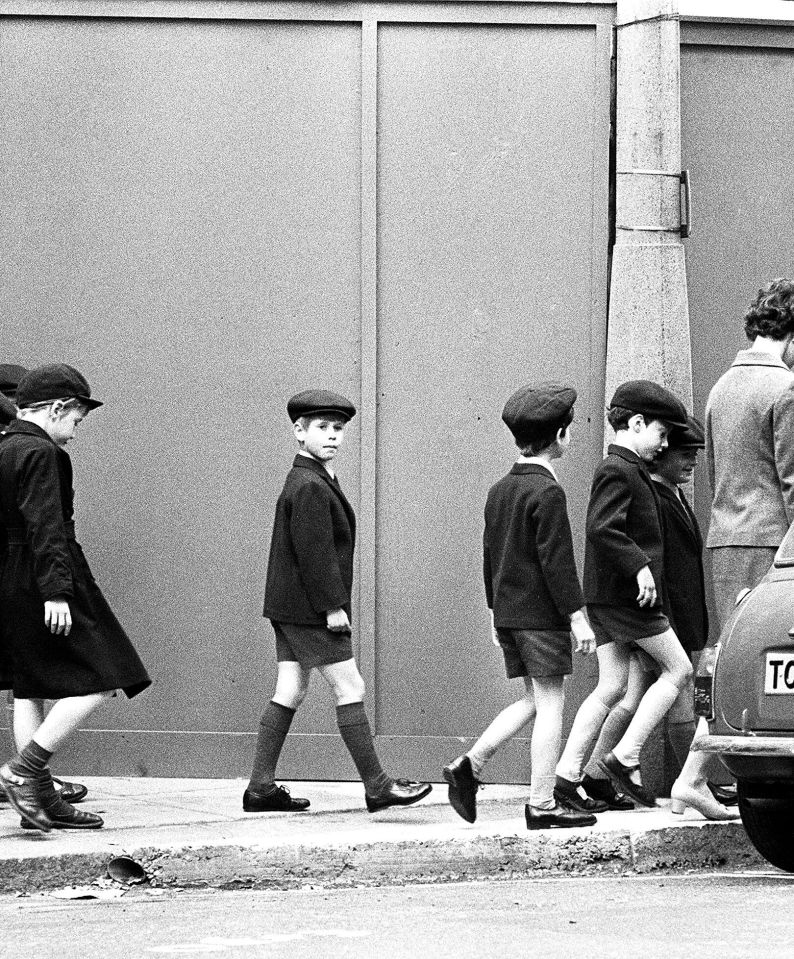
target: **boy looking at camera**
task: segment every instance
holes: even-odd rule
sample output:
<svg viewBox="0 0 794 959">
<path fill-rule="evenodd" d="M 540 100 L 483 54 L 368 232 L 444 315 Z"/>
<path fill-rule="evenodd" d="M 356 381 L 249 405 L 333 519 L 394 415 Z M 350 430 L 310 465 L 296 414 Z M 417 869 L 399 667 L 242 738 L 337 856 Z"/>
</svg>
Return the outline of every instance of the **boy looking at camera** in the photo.
<svg viewBox="0 0 794 959">
<path fill-rule="evenodd" d="M 316 668 L 331 687 L 336 699 L 336 716 L 339 730 L 364 784 L 367 809 L 372 812 L 392 806 L 406 806 L 423 799 L 431 790 L 430 784 L 391 778 L 381 767 L 363 703 L 365 686 L 353 656 L 350 621 L 356 517 L 337 480 L 333 464 L 343 440 L 346 423 L 356 414 L 355 406 L 342 395 L 323 390 L 307 390 L 292 397 L 286 406 L 299 448 L 277 504 L 267 572 L 264 616 L 271 620 L 275 634 L 278 668 L 275 692 L 261 718 L 252 774 L 242 802 L 246 812 L 299 811 L 309 808 L 309 800 L 290 796 L 286 788 L 275 784 L 276 765 L 295 713 L 307 694 L 312 670 Z"/>
<path fill-rule="evenodd" d="M 444 768 L 444 777 L 449 785 L 449 802 L 468 823 L 476 820 L 476 793 L 483 768 L 498 750 L 534 719 L 531 743 L 531 787 L 525 814 L 528 829 L 588 826 L 597 822 L 593 814 L 576 810 L 554 797 L 555 769 L 560 747 L 565 676 L 572 671 L 571 633 L 575 638 L 577 651 L 587 655 L 595 649 L 595 639 L 583 612 L 584 600 L 576 569 L 565 495 L 551 464 L 569 449 L 576 391 L 571 387 L 549 384 L 523 387 L 507 400 L 502 418 L 511 431 L 521 454 L 509 474 L 490 489 L 485 509 L 484 577 L 487 602 L 491 611 L 493 643 L 502 648 L 508 679 L 522 678 L 526 695 L 501 712 L 469 751 Z"/>
</svg>

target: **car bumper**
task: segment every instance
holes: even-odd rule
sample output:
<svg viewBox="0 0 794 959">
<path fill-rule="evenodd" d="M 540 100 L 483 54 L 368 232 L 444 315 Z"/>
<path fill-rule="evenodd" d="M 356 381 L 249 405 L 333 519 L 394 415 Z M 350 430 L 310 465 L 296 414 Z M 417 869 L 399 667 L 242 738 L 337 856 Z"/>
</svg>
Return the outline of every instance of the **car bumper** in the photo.
<svg viewBox="0 0 794 959">
<path fill-rule="evenodd" d="M 692 744 L 692 750 L 717 755 L 736 778 L 773 781 L 794 781 L 794 737 L 762 736 L 731 736 L 710 735 L 696 738 Z"/>
</svg>

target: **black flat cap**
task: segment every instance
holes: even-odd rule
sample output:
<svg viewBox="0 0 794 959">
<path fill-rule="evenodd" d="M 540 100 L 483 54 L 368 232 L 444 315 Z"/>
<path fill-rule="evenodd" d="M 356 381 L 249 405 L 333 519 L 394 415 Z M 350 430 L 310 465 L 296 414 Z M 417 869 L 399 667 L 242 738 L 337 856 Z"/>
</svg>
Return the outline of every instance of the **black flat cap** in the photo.
<svg viewBox="0 0 794 959">
<path fill-rule="evenodd" d="M 701 449 L 705 448 L 705 434 L 703 425 L 698 419 L 691 415 L 687 417 L 687 425 L 684 427 L 675 426 L 670 432 L 668 436 L 668 446 L 672 449 Z"/>
<path fill-rule="evenodd" d="M 0 393 L 13 398 L 16 392 L 18 384 L 23 375 L 29 371 L 25 368 L 16 364 L 0 364 Z"/>
<path fill-rule="evenodd" d="M 657 383 L 647 380 L 632 380 L 621 384 L 616 390 L 610 403 L 610 408 L 620 407 L 645 416 L 663 421 L 669 425 L 683 427 L 687 425 L 687 414 L 684 405 L 673 393 Z"/>
<path fill-rule="evenodd" d="M 104 404 L 100 401 L 92 398 L 89 383 L 80 372 L 70 365 L 62 363 L 44 365 L 27 372 L 20 380 L 17 390 L 16 402 L 20 408 L 34 404 L 59 399 L 76 398 L 91 410 Z"/>
<path fill-rule="evenodd" d="M 346 420 L 350 420 L 356 413 L 356 408 L 352 402 L 345 397 L 332 391 L 313 389 L 301 392 L 291 397 L 287 404 L 287 412 L 292 422 L 303 416 L 325 413 L 331 413 L 341 416 Z"/>
<path fill-rule="evenodd" d="M 569 386 L 551 383 L 545 383 L 536 385 L 527 385 L 520 388 L 507 400 L 502 415 L 503 420 L 515 436 L 530 439 L 535 435 L 543 432 L 566 416 L 575 403 L 577 396 L 576 390 Z"/>
</svg>

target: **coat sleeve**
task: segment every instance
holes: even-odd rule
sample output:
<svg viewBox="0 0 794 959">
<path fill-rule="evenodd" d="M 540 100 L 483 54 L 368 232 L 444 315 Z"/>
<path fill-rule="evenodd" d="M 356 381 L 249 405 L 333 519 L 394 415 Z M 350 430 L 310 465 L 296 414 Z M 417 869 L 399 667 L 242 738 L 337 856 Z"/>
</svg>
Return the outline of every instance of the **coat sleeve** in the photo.
<svg viewBox="0 0 794 959">
<path fill-rule="evenodd" d="M 333 533 L 333 520 L 329 495 L 316 483 L 306 483 L 296 490 L 290 522 L 290 535 L 300 575 L 312 606 L 316 612 L 323 613 L 343 607 L 350 602 L 350 596 L 344 584 Z"/>
<path fill-rule="evenodd" d="M 650 563 L 650 559 L 646 554 L 627 533 L 627 520 L 631 499 L 631 491 L 624 475 L 616 470 L 605 468 L 595 475 L 587 517 L 586 532 L 587 538 L 596 548 L 600 556 L 623 575 L 629 577 L 636 575 L 642 568 Z"/>
<path fill-rule="evenodd" d="M 483 575 L 486 598 L 488 608 L 493 610 L 493 602 L 494 598 L 493 589 L 492 566 L 489 539 L 489 530 L 486 522 L 483 535 Z"/>
<path fill-rule="evenodd" d="M 572 535 L 567 512 L 566 496 L 561 486 L 553 485 L 544 490 L 537 503 L 534 519 L 537 552 L 545 582 L 554 603 L 561 615 L 567 617 L 584 606 L 584 600 L 575 562 Z"/>
<path fill-rule="evenodd" d="M 789 388 L 776 399 L 772 411 L 775 466 L 778 477 L 781 494 L 789 526 L 794 520 L 794 388 Z"/>
<path fill-rule="evenodd" d="M 63 515 L 56 447 L 43 444 L 26 452 L 21 461 L 17 489 L 17 506 L 25 521 L 28 541 L 33 555 L 34 573 L 41 596 L 46 601 L 60 596 L 69 597 L 74 595 L 71 562 Z"/>
</svg>

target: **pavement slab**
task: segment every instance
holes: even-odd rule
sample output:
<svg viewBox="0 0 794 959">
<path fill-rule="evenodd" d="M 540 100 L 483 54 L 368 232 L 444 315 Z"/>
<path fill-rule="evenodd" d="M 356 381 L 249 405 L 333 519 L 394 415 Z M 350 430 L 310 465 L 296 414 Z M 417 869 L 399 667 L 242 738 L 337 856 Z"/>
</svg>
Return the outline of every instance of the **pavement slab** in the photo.
<svg viewBox="0 0 794 959">
<path fill-rule="evenodd" d="M 527 786 L 488 785 L 478 796 L 478 822 L 468 825 L 447 805 L 445 785 L 435 785 L 432 794 L 414 807 L 366 813 L 361 783 L 288 782 L 293 795 L 307 796 L 312 804 L 309 812 L 248 814 L 242 811 L 243 780 L 130 778 L 85 778 L 91 792 L 82 807 L 105 817 L 106 827 L 96 831 L 56 831 L 46 834 L 20 830 L 18 816 L 6 805 L 0 807 L 0 893 L 28 893 L 67 886 L 82 886 L 104 876 L 110 859 L 124 854 L 141 863 L 154 883 L 161 886 L 235 888 L 369 885 L 561 874 L 617 874 L 709 868 L 744 868 L 762 863 L 738 822 L 710 823 L 693 814 L 675 817 L 665 803 L 654 809 L 603 813 L 593 828 L 527 831 L 524 820 Z"/>
</svg>

